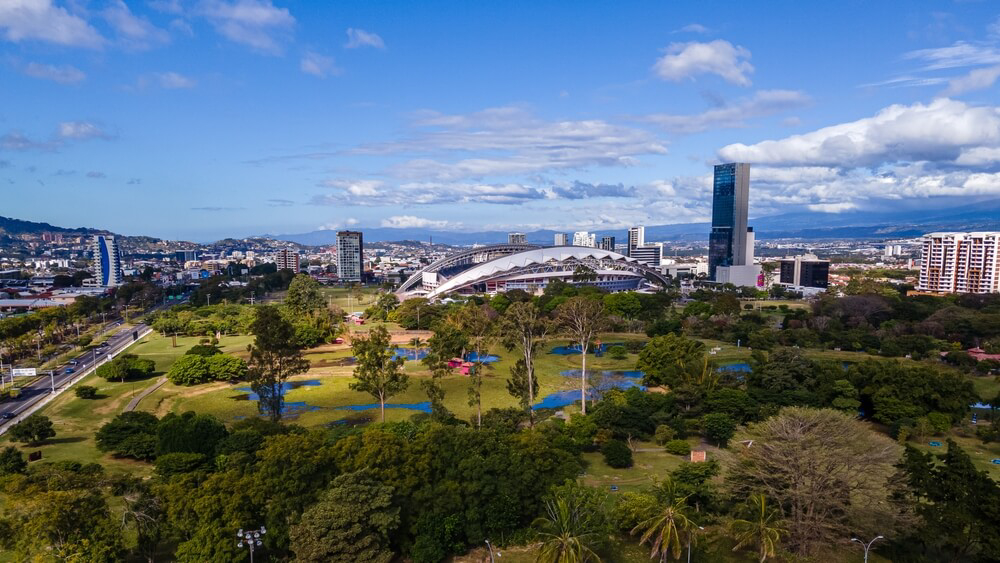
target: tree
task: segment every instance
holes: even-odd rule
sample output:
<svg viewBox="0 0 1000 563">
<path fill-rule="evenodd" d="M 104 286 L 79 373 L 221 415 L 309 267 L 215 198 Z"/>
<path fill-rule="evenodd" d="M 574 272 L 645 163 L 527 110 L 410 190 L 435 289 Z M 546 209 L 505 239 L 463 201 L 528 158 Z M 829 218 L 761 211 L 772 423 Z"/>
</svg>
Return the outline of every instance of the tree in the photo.
<svg viewBox="0 0 1000 563">
<path fill-rule="evenodd" d="M 819 543 L 846 536 L 850 533 L 873 532 L 871 526 L 892 521 L 887 505 L 887 483 L 893 472 L 892 465 L 899 457 L 899 447 L 887 437 L 876 434 L 849 414 L 834 410 L 787 407 L 769 419 L 747 426 L 733 438 L 745 445 L 737 450 L 737 460 L 731 467 L 728 480 L 734 494 L 748 497 L 752 492 L 765 494 L 786 511 L 790 545 L 800 555 L 810 554 Z"/>
<path fill-rule="evenodd" d="M 639 353 L 636 369 L 644 372 L 644 382 L 648 385 L 666 385 L 672 387 L 678 386 L 690 380 L 705 369 L 706 365 L 705 345 L 699 341 L 670 333 L 663 336 L 658 336 L 652 339 Z"/>
<path fill-rule="evenodd" d="M 84 385 L 80 385 L 82 386 L 77 386 L 74 392 L 77 397 L 83 399 L 97 399 L 97 387 Z"/>
<path fill-rule="evenodd" d="M 666 560 L 668 553 L 672 555 L 675 559 L 679 559 L 682 547 L 682 536 L 688 536 L 693 525 L 686 515 L 686 497 L 680 497 L 669 501 L 659 508 L 654 515 L 636 526 L 631 532 L 634 535 L 641 532 L 640 543 L 651 543 L 651 558 L 659 556 L 661 562 Z"/>
<path fill-rule="evenodd" d="M 0 452 L 0 477 L 13 474 L 24 473 L 27 467 L 27 463 L 20 452 L 16 447 L 8 446 Z"/>
<path fill-rule="evenodd" d="M 303 358 L 301 350 L 293 344 L 295 327 L 284 318 L 275 306 L 263 306 L 258 309 L 256 317 L 250 328 L 255 336 L 254 343 L 248 347 L 250 354 L 247 372 L 253 391 L 260 397 L 258 407 L 262 414 L 267 414 L 273 422 L 279 421 L 283 415 L 284 392 L 284 383 L 290 376 L 306 372 L 309 368 L 309 362 Z"/>
<path fill-rule="evenodd" d="M 834 390 L 835 396 L 831 402 L 831 406 L 838 410 L 851 413 L 857 413 L 862 403 L 858 399 L 858 391 L 847 379 L 839 379 L 834 382 Z"/>
<path fill-rule="evenodd" d="M 584 563 L 590 561 L 601 561 L 595 549 L 605 540 L 601 536 L 602 530 L 596 525 L 589 510 L 569 498 L 559 497 L 545 501 L 545 516 L 536 519 L 532 525 L 542 543 L 536 556 L 536 563 Z"/>
<path fill-rule="evenodd" d="M 245 378 L 247 374 L 247 363 L 241 358 L 226 354 L 219 354 L 207 358 L 207 367 L 209 376 L 214 380 L 227 381 L 241 380 Z"/>
<path fill-rule="evenodd" d="M 352 343 L 352 351 L 358 362 L 354 371 L 355 381 L 350 384 L 350 389 L 371 394 L 380 404 L 381 421 L 385 422 L 385 402 L 393 396 L 405 390 L 409 383 L 409 378 L 401 369 L 404 361 L 402 357 L 393 357 L 396 347 L 391 345 L 391 340 L 388 330 L 383 326 L 379 326 L 369 332 L 367 337 L 355 338 Z"/>
<path fill-rule="evenodd" d="M 642 310 L 642 304 L 636 292 L 625 292 L 609 293 L 603 297 L 604 304 L 609 314 L 616 315 L 630 320 L 635 318 Z"/>
<path fill-rule="evenodd" d="M 730 415 L 723 413 L 712 413 L 702 416 L 702 426 L 706 438 L 716 443 L 720 448 L 724 448 L 735 432 L 737 424 Z"/>
<path fill-rule="evenodd" d="M 602 446 L 601 450 L 605 463 L 610 467 L 619 469 L 631 467 L 633 463 L 632 451 L 624 441 L 615 439 L 606 441 Z"/>
<path fill-rule="evenodd" d="M 8 434 L 13 441 L 35 446 L 56 435 L 51 421 L 47 416 L 36 414 L 32 414 L 9 429 Z"/>
<path fill-rule="evenodd" d="M 314 311 L 323 308 L 325 304 L 320 288 L 320 284 L 313 278 L 305 274 L 297 274 L 291 281 L 283 304 L 294 314 L 299 316 L 309 314 Z"/>
<path fill-rule="evenodd" d="M 185 354 L 192 355 L 197 355 L 206 357 L 210 357 L 215 355 L 222 354 L 221 350 L 218 346 L 210 344 L 199 344 L 191 347 Z"/>
<path fill-rule="evenodd" d="M 183 385 L 187 386 L 205 383 L 212 379 L 207 358 L 201 355 L 182 355 L 171 366 L 167 373 L 167 378 L 176 385 Z"/>
<path fill-rule="evenodd" d="M 522 410 L 530 416 L 532 409 L 532 398 L 538 393 L 538 384 L 537 380 L 530 380 L 528 376 L 528 371 L 524 360 L 519 358 L 510 369 L 510 377 L 507 382 L 507 389 L 509 394 L 513 397 L 517 399 Z"/>
<path fill-rule="evenodd" d="M 138 378 L 151 375 L 155 369 L 155 363 L 151 360 L 144 358 L 140 358 L 133 354 L 121 354 L 110 361 L 99 366 L 96 371 L 97 375 L 107 380 L 119 379 L 122 383 L 126 379 L 133 378 Z"/>
<path fill-rule="evenodd" d="M 551 325 L 539 308 L 532 301 L 520 301 L 511 304 L 506 310 L 503 317 L 501 330 L 505 334 L 504 343 L 505 348 L 509 351 L 517 347 L 521 348 L 525 369 L 526 384 L 524 388 L 528 391 L 527 402 L 529 406 L 534 404 L 538 386 L 534 371 L 534 355 L 539 342 L 543 340 Z M 534 413 L 529 410 L 529 424 L 533 425 L 534 419 Z"/>
<path fill-rule="evenodd" d="M 469 377 L 470 383 L 468 390 L 468 405 L 476 407 L 477 427 L 481 427 L 482 417 L 481 390 L 487 364 L 485 360 L 490 354 L 499 337 L 499 326 L 496 322 L 498 315 L 490 306 L 485 304 L 481 306 L 467 305 L 449 318 L 449 322 L 458 328 L 468 337 L 471 350 L 474 355 L 474 368 Z"/>
<path fill-rule="evenodd" d="M 388 547 L 390 536 L 400 524 L 400 509 L 392 503 L 393 488 L 366 477 L 359 471 L 338 476 L 315 503 L 303 513 L 301 519 L 290 531 L 290 538 L 297 561 L 310 562 L 381 562 L 388 563 L 395 555 Z"/>
<path fill-rule="evenodd" d="M 754 547 L 760 556 L 760 563 L 764 563 L 768 557 L 776 557 L 776 549 L 782 537 L 788 533 L 781 520 L 781 512 L 768 504 L 766 495 L 760 494 L 753 494 L 748 498 L 747 519 L 735 519 L 729 523 L 729 529 L 736 544 L 732 551 L 737 551 L 745 547 Z"/>
<path fill-rule="evenodd" d="M 182 414 L 169 413 L 159 421 L 156 431 L 156 452 L 157 456 L 176 453 L 195 453 L 210 457 L 215 454 L 216 446 L 228 436 L 228 431 L 224 424 L 211 414 L 197 414 L 191 410 Z"/>
<path fill-rule="evenodd" d="M 581 296 L 577 296 L 567 300 L 556 309 L 556 316 L 563 328 L 568 331 L 581 350 L 581 412 L 586 415 L 587 391 L 587 381 L 586 362 L 590 344 L 592 340 L 603 326 L 605 321 L 604 307 L 601 301 Z"/>
<path fill-rule="evenodd" d="M 150 460 L 154 458 L 156 453 L 156 434 L 159 421 L 156 416 L 150 413 L 141 411 L 128 411 L 120 414 L 100 428 L 95 436 L 98 450 L 111 453 L 121 457 L 130 457 L 141 460 Z"/>
</svg>

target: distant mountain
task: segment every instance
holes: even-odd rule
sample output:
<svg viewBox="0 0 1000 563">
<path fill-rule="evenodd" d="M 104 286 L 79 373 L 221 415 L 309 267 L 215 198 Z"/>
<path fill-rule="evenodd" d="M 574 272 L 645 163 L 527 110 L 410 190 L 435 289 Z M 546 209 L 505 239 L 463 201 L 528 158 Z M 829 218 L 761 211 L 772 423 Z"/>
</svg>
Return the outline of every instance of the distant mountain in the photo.
<svg viewBox="0 0 1000 563">
<path fill-rule="evenodd" d="M 912 237 L 936 230 L 1000 230 L 1000 199 L 956 207 L 878 212 L 860 211 L 836 213 L 798 212 L 753 218 L 749 222 L 754 228 L 757 240 L 778 239 L 883 239 Z M 445 244 L 462 245 L 495 243 L 507 240 L 507 231 L 438 231 L 415 228 L 374 228 L 362 229 L 367 242 L 382 242 L 406 240 L 432 241 Z M 656 241 L 706 241 L 710 228 L 709 222 L 646 226 L 646 239 Z M 336 231 L 321 230 L 307 233 L 262 236 L 313 246 L 336 244 Z M 554 234 L 563 231 L 541 230 L 525 233 L 528 243 L 552 244 Z M 622 229 L 597 231 L 600 236 L 615 236 L 618 242 L 626 240 L 626 231 Z"/>
<path fill-rule="evenodd" d="M 46 232 L 61 233 L 66 234 L 71 233 L 75 234 L 104 233 L 109 231 L 86 228 L 67 228 L 54 226 L 47 223 L 42 223 L 4 217 L 0 216 L 0 231 L 9 235 L 32 234 L 40 234 Z"/>
</svg>

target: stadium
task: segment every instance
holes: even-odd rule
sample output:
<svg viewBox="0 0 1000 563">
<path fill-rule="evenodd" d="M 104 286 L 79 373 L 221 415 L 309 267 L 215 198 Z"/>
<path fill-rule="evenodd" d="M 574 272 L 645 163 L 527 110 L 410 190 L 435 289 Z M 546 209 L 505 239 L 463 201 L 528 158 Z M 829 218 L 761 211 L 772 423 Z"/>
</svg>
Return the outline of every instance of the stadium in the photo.
<svg viewBox="0 0 1000 563">
<path fill-rule="evenodd" d="M 433 300 L 452 293 L 467 294 L 494 293 L 520 289 L 533 293 L 540 292 L 555 279 L 569 283 L 586 283 L 612 292 L 649 289 L 667 285 L 667 280 L 657 271 L 634 259 L 612 251 L 576 246 L 541 247 L 519 244 L 505 244 L 481 247 L 465 250 L 432 263 L 410 277 L 397 292 L 400 298 L 423 297 Z M 582 267 L 592 270 L 595 278 L 584 282 L 574 282 L 574 274 Z"/>
</svg>

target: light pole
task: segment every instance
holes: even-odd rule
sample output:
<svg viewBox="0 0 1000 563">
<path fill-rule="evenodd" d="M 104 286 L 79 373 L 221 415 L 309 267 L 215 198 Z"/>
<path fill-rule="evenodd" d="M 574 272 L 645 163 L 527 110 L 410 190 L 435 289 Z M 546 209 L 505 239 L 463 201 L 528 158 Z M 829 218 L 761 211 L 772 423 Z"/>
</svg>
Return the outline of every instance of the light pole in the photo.
<svg viewBox="0 0 1000 563">
<path fill-rule="evenodd" d="M 239 548 L 248 547 L 250 555 L 250 562 L 252 563 L 255 549 L 262 546 L 261 536 L 267 533 L 264 526 L 261 526 L 259 530 L 255 530 L 245 531 L 241 528 L 236 535 L 239 539 L 237 546 Z"/>
<path fill-rule="evenodd" d="M 858 543 L 862 545 L 864 549 L 864 559 L 865 563 L 868 563 L 868 558 L 870 547 L 877 541 L 881 539 L 885 539 L 883 535 L 878 535 L 869 542 L 866 543 L 861 539 L 857 537 L 852 537 L 850 541 Z"/>
<path fill-rule="evenodd" d="M 690 563 L 691 559 L 691 538 L 693 534 L 693 532 L 689 532 L 688 536 L 687 549 L 687 562 Z M 704 530 L 704 528 L 700 526 L 697 526 L 698 530 Z"/>
<path fill-rule="evenodd" d="M 494 554 L 491 543 L 487 538 L 485 542 L 488 548 L 490 557 L 490 561 L 491 563 L 495 563 Z M 495 556 L 498 557 L 502 556 L 500 552 L 496 552 Z"/>
</svg>

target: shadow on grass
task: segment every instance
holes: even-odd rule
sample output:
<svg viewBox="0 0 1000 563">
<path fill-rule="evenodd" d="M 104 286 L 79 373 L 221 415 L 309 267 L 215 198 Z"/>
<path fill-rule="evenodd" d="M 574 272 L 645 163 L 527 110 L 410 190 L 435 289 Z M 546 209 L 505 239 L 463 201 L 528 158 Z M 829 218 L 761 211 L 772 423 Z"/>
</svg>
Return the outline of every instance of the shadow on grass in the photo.
<svg viewBox="0 0 1000 563">
<path fill-rule="evenodd" d="M 82 442 L 87 440 L 87 437 L 77 436 L 70 437 L 54 438 L 49 439 L 44 442 L 40 444 L 41 446 L 62 444 L 77 443 Z"/>
</svg>

